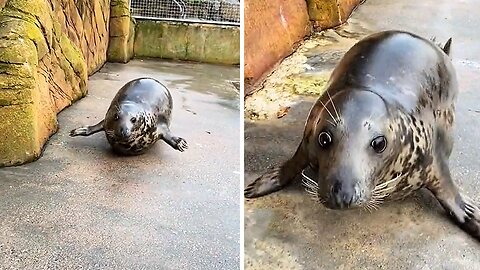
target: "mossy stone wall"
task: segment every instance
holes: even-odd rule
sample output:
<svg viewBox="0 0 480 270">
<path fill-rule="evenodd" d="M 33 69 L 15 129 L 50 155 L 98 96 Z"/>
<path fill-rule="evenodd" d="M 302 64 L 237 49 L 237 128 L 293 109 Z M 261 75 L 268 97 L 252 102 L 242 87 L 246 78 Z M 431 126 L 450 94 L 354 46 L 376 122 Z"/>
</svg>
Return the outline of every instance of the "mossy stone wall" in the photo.
<svg viewBox="0 0 480 270">
<path fill-rule="evenodd" d="M 355 7 L 358 6 L 361 0 L 307 0 L 308 10 L 309 15 L 310 19 L 313 23 L 316 28 L 325 29 L 334 27 L 346 22 L 346 21 Z"/>
<path fill-rule="evenodd" d="M 107 60 L 110 62 L 116 62 L 127 63 L 133 56 L 133 49 L 135 34 L 135 20 L 131 17 L 128 0 L 111 0 L 110 27 L 110 31 L 109 35 L 110 37 L 107 55 Z"/>
<path fill-rule="evenodd" d="M 134 54 L 137 57 L 151 57 L 181 60 L 189 60 L 209 63 L 224 64 L 240 64 L 240 27 L 232 26 L 209 25 L 203 24 L 189 24 L 177 22 L 165 22 L 146 20 L 137 20 L 135 31 Z"/>
<path fill-rule="evenodd" d="M 261 81 L 278 62 L 295 50 L 296 44 L 302 41 L 304 37 L 310 34 L 311 30 L 306 0 L 244 0 L 245 12 L 245 39 L 244 66 L 245 94 L 251 93 L 254 89 L 255 84 Z"/>
<path fill-rule="evenodd" d="M 16 165 L 34 160 L 40 156 L 42 147 L 46 141 L 57 129 L 56 113 L 87 94 L 87 77 L 101 67 L 105 61 L 108 37 L 109 0 L 7 0 L 0 12 L 0 145 L 0 166 Z"/>
</svg>

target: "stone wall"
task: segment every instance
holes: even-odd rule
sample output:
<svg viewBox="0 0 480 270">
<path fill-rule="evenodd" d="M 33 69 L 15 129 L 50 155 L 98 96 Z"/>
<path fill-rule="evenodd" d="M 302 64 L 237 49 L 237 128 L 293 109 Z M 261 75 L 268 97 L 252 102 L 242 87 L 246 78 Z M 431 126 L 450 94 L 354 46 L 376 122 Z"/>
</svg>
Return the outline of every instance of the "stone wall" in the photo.
<svg viewBox="0 0 480 270">
<path fill-rule="evenodd" d="M 244 53 L 245 57 L 245 94 L 251 93 L 254 84 L 279 61 L 292 52 L 295 48 L 295 44 L 301 40 L 310 33 L 309 19 L 305 0 L 245 0 L 245 49 Z"/>
<path fill-rule="evenodd" d="M 240 31 L 239 27 L 233 26 L 226 26 L 199 24 L 190 24 L 175 22 L 161 22 L 146 20 L 137 20 L 136 25 L 135 34 L 134 53 L 136 57 L 151 57 L 180 60 L 187 60 L 219 64 L 240 64 Z"/>
<path fill-rule="evenodd" d="M 251 94 L 256 89 L 256 85 L 270 72 L 275 65 L 285 57 L 294 51 L 297 43 L 302 41 L 312 30 L 321 30 L 334 27 L 346 22 L 352 12 L 359 4 L 362 0 L 245 0 L 245 65 L 245 95 Z"/>
<path fill-rule="evenodd" d="M 314 27 L 320 30 L 334 27 L 346 22 L 354 8 L 360 4 L 361 0 L 307 0 L 309 17 L 313 21 Z"/>
<path fill-rule="evenodd" d="M 57 129 L 56 114 L 74 101 L 86 95 L 87 91 L 86 84 L 88 75 L 99 69 L 105 62 L 108 43 L 109 0 L 7 0 L 4 7 L 0 12 L 0 133 L 3 137 L 0 141 L 0 166 L 16 165 L 38 158 L 45 142 Z"/>
<path fill-rule="evenodd" d="M 116 62 L 127 63 L 133 56 L 133 50 L 135 34 L 135 21 L 131 18 L 128 0 L 111 0 L 110 28 L 110 32 L 109 34 L 110 38 L 107 56 L 107 60 L 111 62 Z"/>
</svg>

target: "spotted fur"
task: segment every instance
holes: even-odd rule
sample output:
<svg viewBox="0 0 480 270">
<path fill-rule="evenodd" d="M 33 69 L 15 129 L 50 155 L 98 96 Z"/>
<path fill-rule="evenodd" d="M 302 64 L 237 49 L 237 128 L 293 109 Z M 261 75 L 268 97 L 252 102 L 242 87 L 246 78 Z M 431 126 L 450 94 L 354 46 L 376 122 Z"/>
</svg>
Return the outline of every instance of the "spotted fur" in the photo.
<svg viewBox="0 0 480 270">
<path fill-rule="evenodd" d="M 120 89 L 114 98 L 106 114 L 105 120 L 103 120 L 95 126 L 91 126 L 78 128 L 71 131 L 71 136 L 88 136 L 99 131 L 104 130 L 108 141 L 115 152 L 127 155 L 137 155 L 143 153 L 154 145 L 160 138 L 176 150 L 183 151 L 188 148 L 186 141 L 182 138 L 172 135 L 169 128 L 170 124 L 173 100 L 169 91 L 166 87 L 156 80 L 149 78 L 141 78 L 129 82 Z"/>
<path fill-rule="evenodd" d="M 351 48 L 333 71 L 325 92 L 317 101 L 312 108 L 306 122 L 303 139 L 292 158 L 251 182 L 245 189 L 245 196 L 253 199 L 279 190 L 286 186 L 307 166 L 317 175 L 312 178 L 305 175 L 303 183 L 309 195 L 328 207 L 338 209 L 362 206 L 369 210 L 375 209 L 385 200 L 402 198 L 421 188 L 429 189 L 454 221 L 469 234 L 480 240 L 480 210 L 476 204 L 458 189 L 451 177 L 447 162 L 453 147 L 453 131 L 455 119 L 455 106 L 458 90 L 455 72 L 449 56 L 451 39 L 443 47 L 410 33 L 399 31 L 385 31 L 367 37 Z M 374 154 L 367 143 L 380 133 L 390 144 L 383 152 Z M 329 147 L 320 145 L 319 135 L 328 133 Z"/>
</svg>

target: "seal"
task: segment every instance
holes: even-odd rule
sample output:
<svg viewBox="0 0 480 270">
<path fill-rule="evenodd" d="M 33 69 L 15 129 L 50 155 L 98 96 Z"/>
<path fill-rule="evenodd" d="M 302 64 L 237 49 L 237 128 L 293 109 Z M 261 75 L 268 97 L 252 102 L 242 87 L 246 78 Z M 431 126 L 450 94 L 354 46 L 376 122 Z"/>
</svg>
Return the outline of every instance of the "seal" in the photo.
<svg viewBox="0 0 480 270">
<path fill-rule="evenodd" d="M 157 80 L 150 78 L 139 78 L 126 83 L 118 92 L 112 101 L 108 109 L 104 120 L 95 125 L 76 128 L 70 132 L 70 136 L 88 136 L 101 131 L 105 131 L 106 137 L 114 152 L 125 155 L 138 155 L 143 153 L 161 139 L 175 149 L 183 152 L 188 146 L 186 141 L 182 138 L 174 136 L 169 129 L 171 120 L 171 115 L 173 103 L 172 97 L 168 89 Z"/>
<path fill-rule="evenodd" d="M 384 31 L 366 37 L 349 49 L 333 71 L 325 90 L 311 109 L 305 125 L 303 137 L 293 157 L 281 165 L 273 168 L 247 185 L 244 191 L 245 198 L 254 198 L 278 191 L 290 183 L 306 168 L 313 172 L 314 177 L 304 177 L 303 184 L 315 200 L 332 209 L 363 207 L 368 210 L 375 209 L 385 200 L 400 199 L 421 188 L 429 189 L 453 220 L 465 231 L 480 241 L 480 211 L 477 205 L 458 189 L 452 178 L 447 162 L 453 147 L 453 135 L 455 103 L 458 91 L 456 75 L 449 55 L 451 43 L 451 38 L 442 46 L 411 33 L 400 31 Z"/>
</svg>

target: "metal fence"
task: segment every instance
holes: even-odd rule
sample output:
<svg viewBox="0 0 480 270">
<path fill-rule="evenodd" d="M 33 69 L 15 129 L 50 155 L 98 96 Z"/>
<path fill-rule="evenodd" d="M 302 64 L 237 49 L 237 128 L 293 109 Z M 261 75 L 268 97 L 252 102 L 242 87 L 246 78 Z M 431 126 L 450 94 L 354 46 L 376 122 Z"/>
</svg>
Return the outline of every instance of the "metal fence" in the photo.
<svg viewBox="0 0 480 270">
<path fill-rule="evenodd" d="M 240 25 L 240 0 L 130 0 L 130 8 L 133 17 L 142 19 L 193 22 L 234 25 Z"/>
</svg>

